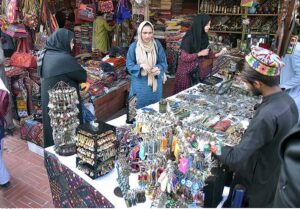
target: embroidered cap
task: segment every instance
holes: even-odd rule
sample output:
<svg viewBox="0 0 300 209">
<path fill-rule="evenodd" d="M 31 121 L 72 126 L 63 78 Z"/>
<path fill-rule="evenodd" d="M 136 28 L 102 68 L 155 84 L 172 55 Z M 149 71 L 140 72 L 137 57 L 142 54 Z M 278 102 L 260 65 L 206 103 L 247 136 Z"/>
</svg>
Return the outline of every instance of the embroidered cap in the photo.
<svg viewBox="0 0 300 209">
<path fill-rule="evenodd" d="M 280 71 L 284 66 L 284 64 L 279 56 L 273 52 L 269 50 L 259 47 L 252 47 L 251 49 L 251 53 L 246 56 L 245 58 L 247 62 L 253 69 L 262 74 L 268 76 L 278 76 L 280 75 Z"/>
</svg>

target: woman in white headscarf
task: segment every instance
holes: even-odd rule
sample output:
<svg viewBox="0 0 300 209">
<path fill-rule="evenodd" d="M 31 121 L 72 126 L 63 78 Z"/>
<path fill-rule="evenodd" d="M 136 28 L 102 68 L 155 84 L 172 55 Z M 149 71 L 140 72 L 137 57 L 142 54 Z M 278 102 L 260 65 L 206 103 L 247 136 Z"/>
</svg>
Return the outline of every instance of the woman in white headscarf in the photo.
<svg viewBox="0 0 300 209">
<path fill-rule="evenodd" d="M 137 108 L 141 108 L 148 105 L 158 102 L 162 98 L 163 88 L 163 83 L 166 79 L 165 70 L 166 72 L 167 66 L 166 55 L 162 46 L 160 42 L 154 39 L 154 28 L 152 24 L 148 21 L 144 21 L 139 25 L 138 30 L 138 40 L 131 44 L 127 53 L 126 66 L 128 71 L 131 75 L 131 83 L 129 97 L 130 98 L 135 94 L 137 98 Z"/>
</svg>

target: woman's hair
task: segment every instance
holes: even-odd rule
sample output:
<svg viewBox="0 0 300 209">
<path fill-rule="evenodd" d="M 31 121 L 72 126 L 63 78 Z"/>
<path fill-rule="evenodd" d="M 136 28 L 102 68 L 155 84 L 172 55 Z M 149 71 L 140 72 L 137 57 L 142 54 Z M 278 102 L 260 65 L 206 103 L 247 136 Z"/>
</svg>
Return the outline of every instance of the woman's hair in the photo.
<svg viewBox="0 0 300 209">
<path fill-rule="evenodd" d="M 244 64 L 244 69 L 242 70 L 241 77 L 245 80 L 250 83 L 252 83 L 255 81 L 259 81 L 270 87 L 271 87 L 279 85 L 279 76 L 267 76 L 260 73 L 255 70 L 246 62 Z"/>
<path fill-rule="evenodd" d="M 153 29 L 151 24 L 147 22 L 147 24 L 146 22 L 142 29 L 143 32 L 143 28 L 147 26 L 151 26 L 149 27 L 153 30 Z M 153 31 L 153 32 L 154 32 L 155 31 Z"/>
</svg>

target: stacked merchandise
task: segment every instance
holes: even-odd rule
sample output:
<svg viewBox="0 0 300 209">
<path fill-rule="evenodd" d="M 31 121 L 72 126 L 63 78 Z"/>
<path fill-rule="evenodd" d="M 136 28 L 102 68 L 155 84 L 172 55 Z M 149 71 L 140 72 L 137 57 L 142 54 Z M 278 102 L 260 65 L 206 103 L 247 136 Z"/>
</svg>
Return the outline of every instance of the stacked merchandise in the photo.
<svg viewBox="0 0 300 209">
<path fill-rule="evenodd" d="M 172 0 L 172 14 L 180 14 L 182 12 L 183 6 L 183 0 Z"/>
<path fill-rule="evenodd" d="M 157 22 L 155 25 L 154 38 L 162 40 L 163 39 L 164 41 L 165 37 L 165 32 L 166 26 L 164 24 Z"/>
<path fill-rule="evenodd" d="M 53 138 L 55 145 L 54 149 L 57 154 L 66 156 L 76 154 L 75 137 L 75 133 L 76 129 L 79 124 L 79 120 L 77 116 L 79 112 L 77 106 L 79 103 L 76 88 L 70 86 L 63 81 L 59 81 L 52 89 L 48 91 L 49 95 L 49 101 L 48 105 L 49 109 L 50 124 L 52 128 L 52 132 Z"/>
<path fill-rule="evenodd" d="M 42 123 L 35 120 L 34 121 L 32 116 L 31 118 L 28 118 L 20 123 L 21 127 L 20 129 L 21 135 L 21 139 L 31 142 L 39 146 L 43 147 L 44 145 L 43 126 L 43 124 Z"/>
<path fill-rule="evenodd" d="M 150 9 L 153 15 L 153 13 L 155 13 L 154 16 L 160 15 L 158 16 L 161 18 L 166 18 L 170 19 L 172 17 L 171 14 L 171 0 L 160 0 L 162 1 L 157 0 L 153 0 L 150 5 Z"/>
<path fill-rule="evenodd" d="M 92 50 L 92 41 L 91 43 L 92 37 L 92 30 L 93 32 L 92 24 L 82 24 L 82 25 L 74 27 L 75 39 L 74 51 L 75 55 L 86 53 L 90 53 Z"/>
<path fill-rule="evenodd" d="M 120 56 L 118 57 L 110 57 L 106 56 L 102 61 L 94 60 L 90 60 L 84 63 L 84 67 L 87 71 L 88 76 L 87 81 L 90 85 L 88 92 L 82 92 L 82 97 L 85 101 L 91 96 L 97 97 L 102 95 L 106 92 L 112 87 L 117 85 L 120 82 L 126 80 L 126 75 L 125 58 Z"/>
<path fill-rule="evenodd" d="M 78 169 L 82 171 L 86 174 L 93 179 L 97 178 L 106 174 L 111 171 L 114 167 L 114 161 L 117 154 L 116 147 L 116 142 L 117 140 L 115 132 L 115 127 L 99 121 L 98 126 L 93 126 L 87 123 L 79 127 L 77 133 L 77 143 L 76 141 L 77 152 L 76 165 Z"/>
<path fill-rule="evenodd" d="M 165 22 L 166 26 L 167 24 L 166 31 L 166 50 L 168 65 L 168 70 L 170 75 L 174 75 L 176 72 L 177 67 L 180 48 L 181 42 L 183 37 L 188 29 L 189 29 L 192 22 L 192 17 L 190 16 L 180 16 Z"/>
<path fill-rule="evenodd" d="M 180 20 L 176 19 L 173 19 L 169 21 L 166 21 L 167 28 L 166 29 L 166 44 L 167 48 L 166 50 L 168 65 L 168 70 L 171 75 L 175 74 L 176 72 L 178 61 L 178 57 L 180 48 L 180 44 L 182 39 L 181 32 L 180 33 L 181 28 L 180 24 Z"/>
<path fill-rule="evenodd" d="M 161 10 L 171 10 L 171 6 L 172 4 L 171 0 L 161 0 Z"/>
</svg>

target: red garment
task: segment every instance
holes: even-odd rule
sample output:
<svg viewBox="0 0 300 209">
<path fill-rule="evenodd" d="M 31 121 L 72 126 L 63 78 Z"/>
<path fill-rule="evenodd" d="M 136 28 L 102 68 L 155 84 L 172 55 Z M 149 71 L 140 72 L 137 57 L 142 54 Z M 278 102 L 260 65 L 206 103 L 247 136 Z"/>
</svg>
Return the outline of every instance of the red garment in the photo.
<svg viewBox="0 0 300 209">
<path fill-rule="evenodd" d="M 200 78 L 202 79 L 208 76 L 210 73 L 213 67 L 211 59 L 215 58 L 215 53 L 214 53 L 210 51 L 208 56 L 204 57 L 198 57 L 197 53 L 190 54 L 183 50 L 181 50 L 178 66 L 175 78 L 175 90 L 174 88 L 175 93 L 177 93 L 186 89 L 190 87 L 190 83 L 189 74 L 192 70 L 196 68 L 197 64 L 201 70 L 200 71 Z M 207 61 L 211 62 L 211 64 L 207 64 Z"/>
</svg>

